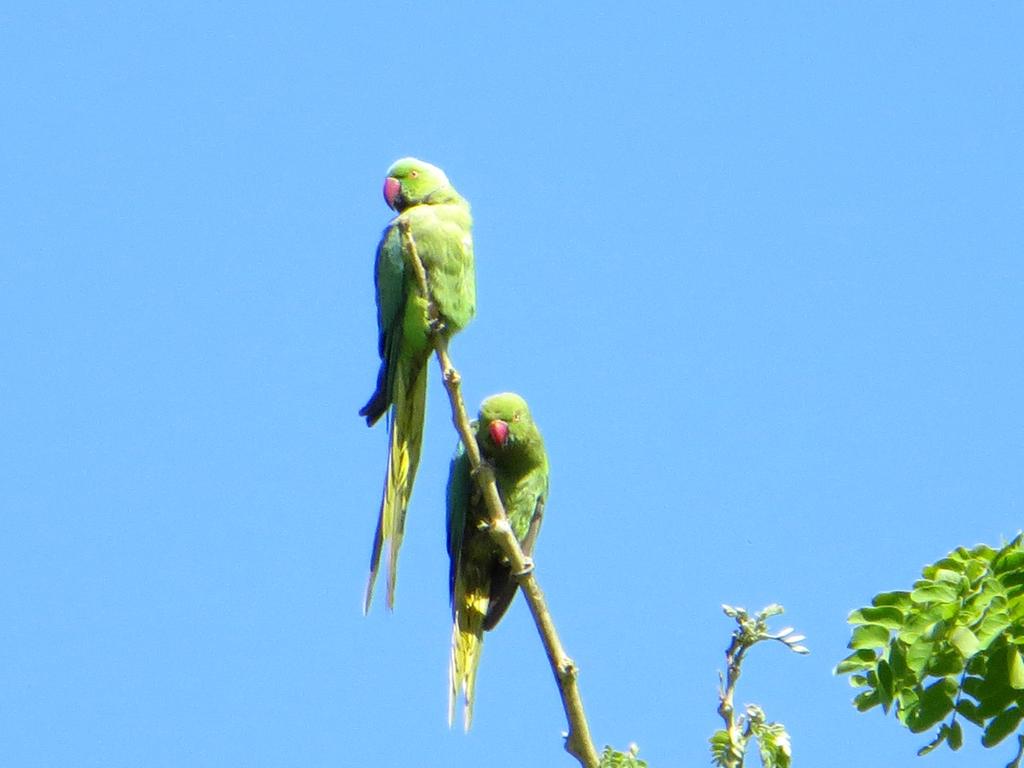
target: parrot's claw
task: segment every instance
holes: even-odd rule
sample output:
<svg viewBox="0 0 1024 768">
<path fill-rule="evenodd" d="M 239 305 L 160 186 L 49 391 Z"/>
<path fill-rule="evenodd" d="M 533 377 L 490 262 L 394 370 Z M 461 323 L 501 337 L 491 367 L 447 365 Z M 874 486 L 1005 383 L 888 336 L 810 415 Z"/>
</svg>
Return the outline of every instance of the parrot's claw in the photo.
<svg viewBox="0 0 1024 768">
<path fill-rule="evenodd" d="M 447 325 L 441 317 L 433 317 L 428 319 L 428 325 L 430 333 L 437 335 L 443 335 L 447 329 Z"/>
<path fill-rule="evenodd" d="M 481 531 L 488 531 L 491 527 L 489 521 L 485 520 L 480 520 L 477 524 L 477 529 Z"/>
<path fill-rule="evenodd" d="M 521 578 L 533 572 L 535 566 L 531 557 L 524 557 L 524 564 L 521 570 L 513 574 L 516 579 Z"/>
</svg>

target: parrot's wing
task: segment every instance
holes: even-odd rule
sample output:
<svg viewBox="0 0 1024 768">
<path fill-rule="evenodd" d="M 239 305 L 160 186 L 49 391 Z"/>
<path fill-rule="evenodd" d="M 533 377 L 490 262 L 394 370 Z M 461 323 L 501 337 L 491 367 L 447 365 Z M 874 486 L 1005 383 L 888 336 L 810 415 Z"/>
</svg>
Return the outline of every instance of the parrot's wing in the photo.
<svg viewBox="0 0 1024 768">
<path fill-rule="evenodd" d="M 499 561 L 493 566 L 491 581 L 491 599 L 484 621 L 484 629 L 488 631 L 494 628 L 506 612 L 518 589 L 518 583 L 512 574 L 508 565 Z M 536 483 L 536 493 L 533 497 L 533 507 L 527 532 L 520 544 L 526 557 L 531 557 L 542 520 L 547 490 L 547 474 L 538 472 L 531 480 Z"/>
<path fill-rule="evenodd" d="M 446 517 L 447 535 L 447 548 L 450 560 L 449 579 L 449 588 L 450 600 L 454 600 L 455 584 L 464 536 L 464 530 L 469 513 L 469 508 L 473 487 L 470 464 L 461 440 L 451 461 L 446 496 L 447 513 Z M 474 432 L 476 427 L 475 421 L 473 426 Z"/>
<path fill-rule="evenodd" d="M 531 557 L 542 522 L 545 502 L 545 497 L 538 498 L 533 517 L 531 519 L 528 531 L 521 544 L 523 552 L 526 557 Z"/>
<path fill-rule="evenodd" d="M 408 290 L 404 275 L 405 268 L 400 235 L 397 224 L 393 221 L 385 230 L 378 245 L 374 273 L 378 320 L 378 349 L 381 360 L 375 390 L 369 401 L 358 412 L 366 418 L 368 425 L 374 424 L 387 410 L 393 401 L 394 373 L 401 350 L 402 340 L 403 315 Z"/>
<path fill-rule="evenodd" d="M 531 557 L 542 522 L 545 504 L 549 488 L 549 479 L 546 458 L 543 465 L 532 470 L 525 479 L 525 483 L 529 490 L 528 498 L 532 499 L 532 511 L 528 507 L 529 520 L 527 529 L 520 543 L 522 550 L 527 557 Z"/>
<path fill-rule="evenodd" d="M 419 254 L 428 272 L 432 297 L 440 314 L 445 320 L 450 333 L 456 332 L 467 325 L 475 313 L 475 276 L 472 238 L 470 232 L 471 220 L 464 206 L 445 205 L 441 206 L 422 206 L 427 209 L 421 213 L 417 210 L 417 246 Z"/>
<path fill-rule="evenodd" d="M 396 220 L 385 229 L 377 249 L 374 276 L 378 311 L 379 353 L 382 358 L 386 358 L 385 352 L 389 334 L 399 325 L 406 300 L 405 261 L 399 228 Z"/>
</svg>

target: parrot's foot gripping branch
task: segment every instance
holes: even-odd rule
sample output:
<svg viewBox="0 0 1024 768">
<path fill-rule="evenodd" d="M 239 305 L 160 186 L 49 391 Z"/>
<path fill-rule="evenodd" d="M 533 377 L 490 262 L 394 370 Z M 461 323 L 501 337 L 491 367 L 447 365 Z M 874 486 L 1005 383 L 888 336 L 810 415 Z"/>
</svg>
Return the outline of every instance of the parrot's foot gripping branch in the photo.
<svg viewBox="0 0 1024 768">
<path fill-rule="evenodd" d="M 430 333 L 437 336 L 444 337 L 447 330 L 447 325 L 441 317 L 437 316 L 433 316 L 428 318 L 428 329 Z"/>
</svg>

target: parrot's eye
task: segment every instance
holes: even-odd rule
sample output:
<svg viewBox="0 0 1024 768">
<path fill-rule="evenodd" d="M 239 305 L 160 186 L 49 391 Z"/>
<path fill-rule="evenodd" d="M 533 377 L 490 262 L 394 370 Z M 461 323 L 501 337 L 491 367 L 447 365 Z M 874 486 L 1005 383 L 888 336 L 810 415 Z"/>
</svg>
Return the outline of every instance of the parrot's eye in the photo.
<svg viewBox="0 0 1024 768">
<path fill-rule="evenodd" d="M 410 171 L 410 177 L 413 178 L 417 178 L 418 176 L 418 171 L 414 170 Z"/>
<path fill-rule="evenodd" d="M 519 412 L 515 412 L 513 417 L 513 421 L 518 423 L 521 419 L 521 413 Z"/>
</svg>

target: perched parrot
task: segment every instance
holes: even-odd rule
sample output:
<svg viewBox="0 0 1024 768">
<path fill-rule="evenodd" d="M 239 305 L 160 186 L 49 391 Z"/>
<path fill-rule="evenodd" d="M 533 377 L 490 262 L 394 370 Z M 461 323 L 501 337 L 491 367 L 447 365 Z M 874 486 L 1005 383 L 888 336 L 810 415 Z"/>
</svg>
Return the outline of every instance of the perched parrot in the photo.
<svg viewBox="0 0 1024 768">
<path fill-rule="evenodd" d="M 360 413 L 371 427 L 390 408 L 389 440 L 386 476 L 373 544 L 363 612 L 368 612 L 383 550 L 387 545 L 387 607 L 393 610 L 398 554 L 403 536 L 405 519 L 420 456 L 424 422 L 427 366 L 432 350 L 431 321 L 400 225 L 406 222 L 427 276 L 428 287 L 439 314 L 434 328 L 447 339 L 467 325 L 475 313 L 475 285 L 470 206 L 456 191 L 440 168 L 414 158 L 397 160 L 388 170 L 383 189 L 385 201 L 397 214 L 385 228 L 376 251 L 375 278 L 379 336 L 378 348 L 381 361 L 375 391 Z"/>
<path fill-rule="evenodd" d="M 489 515 L 471 469 L 464 447 L 461 442 L 451 462 L 447 493 L 447 544 L 450 561 L 449 587 L 453 618 L 452 646 L 450 663 L 449 726 L 453 722 L 456 699 L 461 691 L 465 698 L 464 726 L 467 731 L 471 724 L 476 673 L 482 648 L 483 632 L 493 629 L 505 613 L 517 590 L 517 582 L 486 526 Z M 473 425 L 482 458 L 493 467 L 498 490 L 512 529 L 527 557 L 531 556 L 540 527 L 548 488 L 548 462 L 542 437 L 530 414 L 527 404 L 518 394 L 505 393 L 489 397 L 482 403 L 478 419 Z"/>
</svg>

